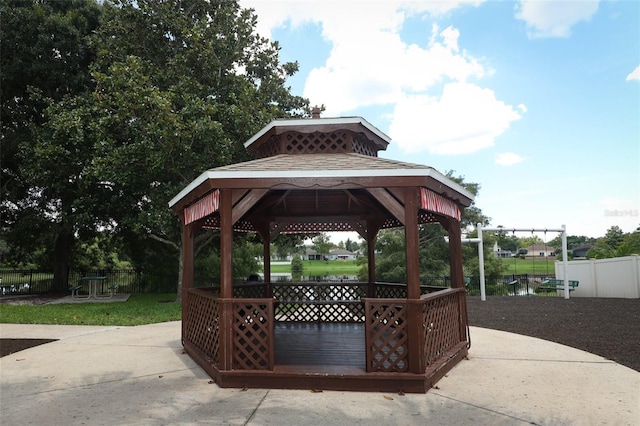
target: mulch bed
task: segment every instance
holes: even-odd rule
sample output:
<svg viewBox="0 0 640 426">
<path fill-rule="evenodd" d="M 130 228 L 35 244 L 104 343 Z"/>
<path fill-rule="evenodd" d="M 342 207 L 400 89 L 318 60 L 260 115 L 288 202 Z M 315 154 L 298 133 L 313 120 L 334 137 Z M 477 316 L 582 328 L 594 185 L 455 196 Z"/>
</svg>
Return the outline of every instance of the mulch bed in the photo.
<svg viewBox="0 0 640 426">
<path fill-rule="evenodd" d="M 559 343 L 599 355 L 640 372 L 640 299 L 582 298 L 573 298 L 566 300 L 561 297 L 505 297 L 493 296 L 482 302 L 479 297 L 467 297 L 469 323 L 473 326 L 495 329 L 539 338 Z M 0 339 L 0 356 L 4 356 L 24 349 L 51 341 L 46 339 Z"/>
<path fill-rule="evenodd" d="M 479 297 L 467 297 L 469 325 L 500 330 L 535 337 L 569 346 L 602 356 L 640 372 L 640 299 L 586 298 L 573 298 L 566 300 L 561 297 L 505 297 L 493 296 L 482 302 Z"/>
</svg>

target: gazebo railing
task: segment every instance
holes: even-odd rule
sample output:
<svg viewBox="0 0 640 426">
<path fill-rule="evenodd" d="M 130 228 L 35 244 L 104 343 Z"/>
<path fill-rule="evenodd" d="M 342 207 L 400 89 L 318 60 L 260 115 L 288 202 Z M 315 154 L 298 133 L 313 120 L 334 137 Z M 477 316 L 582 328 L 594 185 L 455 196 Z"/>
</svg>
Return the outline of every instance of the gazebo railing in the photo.
<svg viewBox="0 0 640 426">
<path fill-rule="evenodd" d="M 219 370 L 273 370 L 275 357 L 274 324 L 278 321 L 324 322 L 364 322 L 366 372 L 426 373 L 437 370 L 467 345 L 466 310 L 465 290 L 460 288 L 443 290 L 423 295 L 418 301 L 399 297 L 385 298 L 366 298 L 367 283 L 280 283 L 272 287 L 274 298 L 220 298 L 217 289 L 190 289 L 185 292 L 186 311 L 183 320 L 183 343 L 202 362 Z M 377 288 L 400 289 L 401 285 L 382 285 Z"/>
<path fill-rule="evenodd" d="M 364 321 L 364 307 L 361 300 L 367 295 L 367 284 L 355 282 L 324 282 L 318 283 L 298 282 L 273 283 L 273 295 L 277 303 L 275 313 L 275 320 L 279 322 L 327 322 L 352 323 Z"/>
<path fill-rule="evenodd" d="M 210 366 L 214 366 L 221 370 L 272 370 L 274 365 L 273 299 L 265 298 L 220 299 L 216 290 L 190 289 L 185 293 L 187 307 L 186 316 L 183 320 L 183 344 L 190 349 L 196 351 L 198 358 Z M 232 351 L 221 351 L 221 347 L 227 347 L 226 340 L 231 340 Z"/>
<path fill-rule="evenodd" d="M 365 298 L 365 316 L 366 368 L 368 372 L 414 372 L 419 373 L 437 369 L 441 365 L 445 363 L 460 350 L 467 346 L 468 339 L 466 324 L 466 302 L 464 289 L 447 289 L 434 293 L 423 295 L 419 301 L 411 301 L 395 298 L 377 299 Z M 411 309 L 417 309 L 421 321 L 417 323 L 411 320 Z M 418 325 L 417 329 L 410 329 Z"/>
</svg>

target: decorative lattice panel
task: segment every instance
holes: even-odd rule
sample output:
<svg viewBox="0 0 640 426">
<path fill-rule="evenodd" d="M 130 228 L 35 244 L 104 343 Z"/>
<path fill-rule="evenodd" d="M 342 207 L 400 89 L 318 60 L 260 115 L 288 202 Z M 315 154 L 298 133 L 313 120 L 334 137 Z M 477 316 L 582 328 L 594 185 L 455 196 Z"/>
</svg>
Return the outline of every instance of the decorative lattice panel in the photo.
<svg viewBox="0 0 640 426">
<path fill-rule="evenodd" d="M 271 370 L 273 366 L 274 355 L 273 350 L 273 305 L 271 299 L 260 301 L 237 300 L 233 302 L 233 368 L 240 370 Z"/>
<path fill-rule="evenodd" d="M 458 292 L 443 291 L 444 295 L 429 298 L 424 300 L 423 309 L 423 325 L 425 332 L 425 343 L 424 352 L 427 366 L 431 365 L 436 362 L 452 350 L 454 346 L 464 340 L 460 334 L 461 318 L 459 297 L 460 299 L 462 293 Z M 436 296 L 438 293 L 432 295 Z"/>
<path fill-rule="evenodd" d="M 197 290 L 191 290 L 186 294 L 187 300 L 186 302 L 188 307 L 187 312 L 185 332 L 184 338 L 204 353 L 208 361 L 213 365 L 219 364 L 220 332 L 219 322 L 220 324 L 219 305 L 217 302 L 215 294 Z"/>
<path fill-rule="evenodd" d="M 351 323 L 364 321 L 364 308 L 360 299 L 366 296 L 366 284 L 358 283 L 285 283 L 274 285 L 274 298 L 278 301 L 275 314 L 276 320 L 284 322 L 344 322 Z"/>
<path fill-rule="evenodd" d="M 406 301 L 400 300 L 386 299 L 377 301 L 367 300 L 365 305 L 366 323 L 367 372 L 408 372 L 408 346 L 406 312 Z"/>
<path fill-rule="evenodd" d="M 259 158 L 271 157 L 281 153 L 279 145 L 280 137 L 278 136 L 271 136 L 267 142 L 267 143 L 263 144 L 256 153 L 256 157 Z"/>
<path fill-rule="evenodd" d="M 349 132 L 333 132 L 329 133 L 317 132 L 307 134 L 292 132 L 284 134 L 284 153 L 291 154 L 335 153 L 348 152 L 351 144 L 352 136 Z"/>
<path fill-rule="evenodd" d="M 367 143 L 360 140 L 354 140 L 352 146 L 353 152 L 364 155 L 370 156 L 377 157 L 377 151 L 371 147 L 371 145 Z"/>
<path fill-rule="evenodd" d="M 376 283 L 376 294 L 378 298 L 389 298 L 406 299 L 407 295 L 407 288 L 406 284 L 384 283 Z"/>
<path fill-rule="evenodd" d="M 266 284 L 234 284 L 233 289 L 233 298 L 261 298 L 266 297 Z"/>
</svg>

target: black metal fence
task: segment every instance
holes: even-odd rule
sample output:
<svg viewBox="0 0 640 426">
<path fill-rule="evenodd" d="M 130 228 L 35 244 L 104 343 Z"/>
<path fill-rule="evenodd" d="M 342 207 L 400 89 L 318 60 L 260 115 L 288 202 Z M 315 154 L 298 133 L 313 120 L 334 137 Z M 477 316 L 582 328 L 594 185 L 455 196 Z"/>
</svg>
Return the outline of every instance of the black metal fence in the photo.
<svg viewBox="0 0 640 426">
<path fill-rule="evenodd" d="M 88 276 L 104 276 L 108 278 L 101 284 L 105 287 L 98 291 L 106 292 L 111 285 L 118 285 L 118 293 L 173 292 L 177 291 L 177 275 L 162 275 L 155 273 L 130 269 L 124 270 L 70 270 L 67 282 L 67 287 L 77 283 L 80 278 Z M 39 294 L 51 292 L 52 286 L 53 272 L 49 270 L 16 270 L 0 269 L 0 290 L 2 295 L 13 294 Z M 551 292 L 540 289 L 540 284 L 546 279 L 555 277 L 551 275 L 520 274 L 522 275 L 507 275 L 496 278 L 485 278 L 485 290 L 487 296 L 493 296 L 514 295 L 518 296 L 533 295 L 555 295 L 555 291 Z M 439 287 L 451 287 L 451 282 L 448 276 L 438 277 L 421 277 L 421 285 Z M 480 295 L 480 280 L 478 276 L 465 277 L 465 284 L 469 295 Z M 196 287 L 216 285 L 217 279 L 196 279 Z M 399 279 L 397 282 L 407 282 L 405 279 Z M 384 280 L 389 283 L 396 280 Z M 343 278 L 339 281 L 348 281 Z"/>
<path fill-rule="evenodd" d="M 553 275 L 531 274 L 514 275 L 506 275 L 496 278 L 485 278 L 485 291 L 487 296 L 504 296 L 509 295 L 516 296 L 545 295 L 556 295 L 556 291 L 550 292 L 547 290 L 540 288 L 544 280 L 556 277 Z M 466 287 L 469 295 L 475 296 L 480 295 L 480 277 L 466 277 Z"/>
<path fill-rule="evenodd" d="M 104 288 L 97 291 L 107 292 L 110 285 L 117 285 L 119 293 L 169 292 L 175 292 L 177 288 L 177 275 L 170 276 L 155 274 L 151 272 L 127 269 L 125 270 L 71 270 L 68 275 L 66 288 L 76 284 L 80 278 L 90 276 L 102 276 L 106 277 L 102 284 Z M 16 270 L 0 269 L 0 290 L 2 295 L 37 294 L 47 293 L 52 291 L 53 270 Z"/>
</svg>

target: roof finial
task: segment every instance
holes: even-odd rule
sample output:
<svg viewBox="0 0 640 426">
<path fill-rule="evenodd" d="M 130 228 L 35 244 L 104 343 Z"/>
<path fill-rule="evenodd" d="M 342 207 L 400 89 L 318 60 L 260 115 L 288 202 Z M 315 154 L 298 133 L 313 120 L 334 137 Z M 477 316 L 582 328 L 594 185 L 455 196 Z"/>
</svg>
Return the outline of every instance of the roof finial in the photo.
<svg viewBox="0 0 640 426">
<path fill-rule="evenodd" d="M 321 117 L 320 116 L 321 111 L 319 107 L 318 106 L 314 106 L 312 109 L 312 117 L 313 119 L 317 119 Z"/>
</svg>

